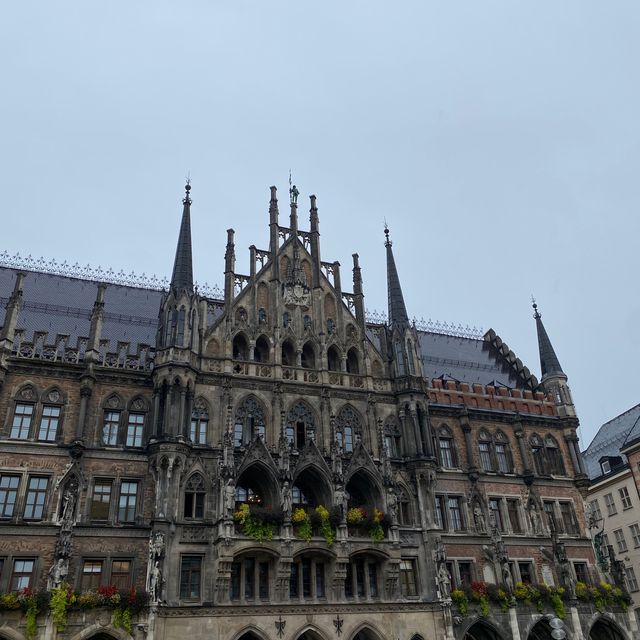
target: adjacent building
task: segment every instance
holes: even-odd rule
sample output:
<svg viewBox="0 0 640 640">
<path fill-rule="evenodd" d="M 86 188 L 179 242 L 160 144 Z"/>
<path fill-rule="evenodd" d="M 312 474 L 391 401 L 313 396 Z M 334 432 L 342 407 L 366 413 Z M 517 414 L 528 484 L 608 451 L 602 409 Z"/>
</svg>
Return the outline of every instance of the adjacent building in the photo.
<svg viewBox="0 0 640 640">
<path fill-rule="evenodd" d="M 191 187 L 187 184 L 172 277 L 166 287 L 88 271 L 63 269 L 5 259 L 0 275 L 0 592 L 48 591 L 67 584 L 82 597 L 70 604 L 64 630 L 42 613 L 35 620 L 37 637 L 74 639 L 177 638 L 313 640 L 520 639 L 550 637 L 553 610 L 536 608 L 514 598 L 518 583 L 564 586 L 568 595 L 566 629 L 571 637 L 628 639 L 636 630 L 634 621 L 616 606 L 602 613 L 575 599 L 576 583 L 600 581 L 585 521 L 583 493 L 589 483 L 576 438 L 578 422 L 567 380 L 536 307 L 535 314 L 542 374 L 540 382 L 492 329 L 481 335 L 434 327 L 420 327 L 409 320 L 388 228 L 385 237 L 389 309 L 386 321 L 366 317 L 361 267 L 354 253 L 349 289 L 339 262 L 322 259 L 317 198 L 311 195 L 308 231 L 299 226 L 297 188 L 290 189 L 288 224 L 281 224 L 276 189 L 271 187 L 267 248 L 250 247 L 250 273 L 237 273 L 234 231 L 228 231 L 224 261 L 224 291 L 203 291 L 194 286 L 191 256 Z M 452 603 L 452 590 L 496 584 L 506 604 L 483 613 Z M 105 595 L 145 588 L 149 601 L 128 620 L 125 594 L 114 616 L 102 606 Z M 24 614 L 0 610 L 0 638 L 34 636 Z"/>
</svg>

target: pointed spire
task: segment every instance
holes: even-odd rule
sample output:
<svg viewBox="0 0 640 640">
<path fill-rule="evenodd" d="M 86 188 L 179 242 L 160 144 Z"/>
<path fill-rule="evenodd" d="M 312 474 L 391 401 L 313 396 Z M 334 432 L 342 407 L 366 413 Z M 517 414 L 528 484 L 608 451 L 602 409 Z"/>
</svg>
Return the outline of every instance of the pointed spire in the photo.
<svg viewBox="0 0 640 640">
<path fill-rule="evenodd" d="M 384 232 L 385 234 L 385 243 L 387 258 L 387 275 L 388 297 L 388 317 L 390 326 L 407 326 L 409 322 L 403 295 L 392 249 L 392 243 L 389 237 L 389 229 L 385 222 Z"/>
<path fill-rule="evenodd" d="M 537 332 L 542 376 L 541 381 L 551 376 L 558 375 L 566 376 L 563 371 L 550 340 L 542 321 L 542 317 L 538 309 L 536 301 L 532 297 L 532 304 L 534 311 L 533 317 L 536 321 Z"/>
<path fill-rule="evenodd" d="M 171 282 L 171 287 L 174 293 L 185 288 L 190 294 L 193 290 L 192 251 L 191 242 L 190 213 L 190 206 L 192 202 L 190 196 L 191 185 L 188 178 L 185 188 L 185 196 L 183 200 L 183 212 L 175 258 L 173 272 Z"/>
</svg>

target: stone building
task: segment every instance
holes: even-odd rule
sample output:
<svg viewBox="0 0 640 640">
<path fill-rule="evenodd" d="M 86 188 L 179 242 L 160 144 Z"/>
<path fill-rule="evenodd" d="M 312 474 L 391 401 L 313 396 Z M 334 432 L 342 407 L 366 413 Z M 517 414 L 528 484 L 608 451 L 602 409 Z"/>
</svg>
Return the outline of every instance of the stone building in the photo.
<svg viewBox="0 0 640 640">
<path fill-rule="evenodd" d="M 310 196 L 310 230 L 299 229 L 297 188 L 291 189 L 289 226 L 281 225 L 275 186 L 270 189 L 268 249 L 251 246 L 249 275 L 237 273 L 233 229 L 227 232 L 223 292 L 212 296 L 194 286 L 191 257 L 191 196 L 187 185 L 172 278 L 166 289 L 89 272 L 7 261 L 0 271 L 0 533 L 0 593 L 54 589 L 66 583 L 85 597 L 70 604 L 64 626 L 43 610 L 30 630 L 21 611 L 0 610 L 0 638 L 116 639 L 130 637 L 166 640 L 184 636 L 230 640 L 367 640 L 548 638 L 557 618 L 513 597 L 519 583 L 563 585 L 570 597 L 564 623 L 568 637 L 628 639 L 637 631 L 633 619 L 612 605 L 604 614 L 574 599 L 576 582 L 599 580 L 581 497 L 587 482 L 576 435 L 578 421 L 565 376 L 536 309 L 542 376 L 540 383 L 492 329 L 480 337 L 440 327 L 417 327 L 409 319 L 387 229 L 388 321 L 370 321 L 365 315 L 363 281 L 357 253 L 353 255 L 351 292 L 343 288 L 340 263 L 321 260 L 317 198 Z M 99 586 L 147 589 L 150 602 L 127 623 L 104 607 L 88 605 Z M 506 604 L 478 614 L 474 604 L 467 613 L 450 595 L 474 582 L 499 585 Z"/>
</svg>

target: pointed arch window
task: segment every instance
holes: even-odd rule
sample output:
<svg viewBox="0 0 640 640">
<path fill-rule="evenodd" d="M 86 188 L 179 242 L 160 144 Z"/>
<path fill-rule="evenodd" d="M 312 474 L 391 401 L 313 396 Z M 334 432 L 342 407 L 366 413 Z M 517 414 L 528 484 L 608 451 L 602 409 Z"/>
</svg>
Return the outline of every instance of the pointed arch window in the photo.
<svg viewBox="0 0 640 640">
<path fill-rule="evenodd" d="M 300 402 L 293 407 L 288 413 L 286 425 L 286 435 L 289 445 L 293 448 L 302 449 L 311 437 L 315 430 L 315 424 L 312 412 L 308 406 L 304 403 Z"/>
<path fill-rule="evenodd" d="M 546 435 L 544 442 L 544 446 L 548 471 L 551 475 L 566 475 L 564 463 L 558 443 L 552 435 Z"/>
<path fill-rule="evenodd" d="M 413 342 L 409 339 L 407 342 L 407 353 L 408 357 L 409 375 L 415 375 L 415 361 L 413 349 Z"/>
<path fill-rule="evenodd" d="M 204 516 L 206 492 L 204 478 L 199 474 L 195 474 L 190 477 L 185 486 L 184 499 L 184 518 L 189 519 L 202 519 Z"/>
<path fill-rule="evenodd" d="M 258 323 L 261 324 L 266 324 L 267 322 L 267 314 L 265 308 L 262 307 L 258 309 Z"/>
<path fill-rule="evenodd" d="M 498 472 L 505 473 L 513 473 L 513 461 L 507 437 L 502 431 L 497 431 L 494 437 L 495 455 Z"/>
<path fill-rule="evenodd" d="M 478 445 L 479 449 L 480 465 L 484 471 L 495 471 L 495 469 L 492 452 L 492 437 L 487 431 L 482 430 L 479 435 L 479 440 Z"/>
<path fill-rule="evenodd" d="M 346 453 L 352 453 L 354 445 L 354 436 L 360 436 L 362 432 L 362 420 L 359 414 L 350 406 L 345 406 L 340 411 L 336 419 L 336 435 L 340 434 L 342 436 L 338 440 L 339 444 L 341 443 L 342 450 Z"/>
<path fill-rule="evenodd" d="M 548 473 L 546 467 L 545 454 L 543 444 L 541 439 L 537 434 L 533 434 L 530 439 L 530 447 L 536 473 L 540 475 L 544 475 Z"/>
<path fill-rule="evenodd" d="M 181 307 L 178 313 L 177 325 L 176 338 L 176 346 L 184 346 L 185 326 L 185 322 L 186 312 L 184 307 Z"/>
<path fill-rule="evenodd" d="M 245 446 L 255 438 L 260 437 L 264 439 L 266 435 L 266 426 L 264 412 L 262 407 L 255 398 L 251 396 L 245 399 L 236 412 L 234 431 L 234 447 L 240 447 Z"/>
<path fill-rule="evenodd" d="M 207 434 L 209 418 L 208 409 L 206 403 L 202 398 L 198 398 L 195 402 L 193 407 L 190 426 L 190 439 L 193 444 L 205 445 L 207 440 Z"/>
<path fill-rule="evenodd" d="M 397 373 L 400 377 L 406 375 L 407 370 L 404 349 L 402 343 L 399 339 L 395 340 L 394 347 L 396 359 Z"/>
<path fill-rule="evenodd" d="M 438 431 L 438 447 L 441 467 L 446 469 L 458 467 L 457 454 L 452 433 L 446 425 L 443 425 Z"/>
<path fill-rule="evenodd" d="M 407 493 L 404 489 L 400 489 L 398 497 L 398 520 L 400 525 L 413 525 L 413 519 L 411 515 L 411 503 L 409 497 Z"/>
<path fill-rule="evenodd" d="M 386 455 L 391 458 L 396 458 L 400 456 L 400 431 L 395 420 L 392 419 L 387 421 L 384 428 L 384 443 Z"/>
</svg>

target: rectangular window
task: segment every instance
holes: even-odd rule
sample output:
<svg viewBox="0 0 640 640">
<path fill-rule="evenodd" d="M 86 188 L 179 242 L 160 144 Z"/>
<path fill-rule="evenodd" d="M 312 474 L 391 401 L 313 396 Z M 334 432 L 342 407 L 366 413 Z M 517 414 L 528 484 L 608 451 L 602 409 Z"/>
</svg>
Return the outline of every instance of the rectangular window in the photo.
<svg viewBox="0 0 640 640">
<path fill-rule="evenodd" d="M 458 561 L 457 564 L 458 571 L 460 583 L 460 586 L 470 586 L 472 581 L 472 563 L 469 561 Z"/>
<path fill-rule="evenodd" d="M 83 591 L 93 590 L 95 591 L 102 583 L 103 560 L 85 560 L 83 564 L 81 580 L 81 587 Z"/>
<path fill-rule="evenodd" d="M 608 516 L 612 516 L 617 514 L 617 511 L 613 495 L 610 493 L 604 496 L 605 505 L 607 510 Z"/>
<path fill-rule="evenodd" d="M 108 411 L 104 413 L 102 442 L 106 446 L 116 446 L 118 443 L 118 436 L 120 417 L 120 411 Z"/>
<path fill-rule="evenodd" d="M 345 583 L 345 595 L 348 599 L 353 597 L 353 574 L 352 563 L 347 564 Z"/>
<path fill-rule="evenodd" d="M 142 447 L 142 442 L 144 426 L 144 414 L 134 413 L 130 413 L 128 417 L 127 431 L 126 446 L 131 447 Z"/>
<path fill-rule="evenodd" d="M 50 406 L 44 405 L 38 433 L 38 440 L 43 441 L 54 442 L 56 439 L 58 428 L 60 413 L 60 407 L 56 406 Z"/>
<path fill-rule="evenodd" d="M 321 598 L 325 598 L 325 566 L 323 562 L 316 561 L 315 565 L 316 579 L 316 597 Z"/>
<path fill-rule="evenodd" d="M 628 586 L 630 592 L 636 592 L 639 590 L 638 581 L 635 574 L 633 567 L 626 567 L 625 569 Z"/>
<path fill-rule="evenodd" d="M 378 598 L 378 592 L 377 569 L 377 565 L 373 563 L 368 563 L 368 573 L 369 593 L 370 597 L 374 598 Z"/>
<path fill-rule="evenodd" d="M 365 563 L 362 561 L 358 561 L 355 563 L 356 585 L 356 593 L 359 598 L 363 598 L 366 594 L 365 589 Z"/>
<path fill-rule="evenodd" d="M 132 560 L 119 560 L 112 560 L 111 580 L 111 584 L 122 590 L 127 590 L 131 587 L 132 577 L 131 573 L 132 565 Z"/>
<path fill-rule="evenodd" d="M 400 572 L 401 592 L 403 597 L 412 597 L 417 596 L 417 589 L 415 565 L 415 560 L 400 560 Z"/>
<path fill-rule="evenodd" d="M 507 454 L 506 445 L 498 442 L 495 446 L 496 457 L 498 466 L 498 471 L 504 473 L 510 473 L 511 471 Z"/>
<path fill-rule="evenodd" d="M 486 471 L 494 471 L 493 465 L 491 457 L 490 444 L 486 442 L 480 442 L 479 445 L 480 460 L 482 469 Z"/>
<path fill-rule="evenodd" d="M 568 502 L 561 502 L 559 505 L 565 532 L 571 535 L 575 535 L 579 534 L 579 528 L 573 509 L 572 504 Z"/>
<path fill-rule="evenodd" d="M 254 580 L 255 568 L 255 558 L 246 558 L 244 561 L 244 599 L 253 599 L 254 597 L 255 584 Z"/>
<path fill-rule="evenodd" d="M 576 580 L 580 582 L 587 583 L 589 582 L 588 570 L 587 569 L 587 564 L 583 562 L 574 562 L 573 564 L 576 577 Z"/>
<path fill-rule="evenodd" d="M 592 514 L 597 522 L 602 520 L 602 516 L 598 501 L 599 500 L 595 499 L 591 501 L 590 500 L 589 505 L 591 514 Z"/>
<path fill-rule="evenodd" d="M 96 479 L 94 485 L 90 508 L 90 517 L 92 520 L 107 521 L 110 517 L 110 506 L 112 490 L 112 479 Z"/>
<path fill-rule="evenodd" d="M 604 547 L 604 549 L 607 549 L 610 543 L 609 540 L 608 534 L 604 533 L 602 538 Z"/>
<path fill-rule="evenodd" d="M 241 564 L 238 562 L 233 562 L 231 566 L 230 594 L 231 600 L 238 600 L 240 597 L 240 590 L 241 568 Z"/>
<path fill-rule="evenodd" d="M 0 478 L 0 518 L 10 518 L 13 516 L 17 497 L 20 480 L 20 476 L 2 475 Z"/>
<path fill-rule="evenodd" d="M 507 509 L 510 527 L 512 532 L 518 534 L 523 533 L 520 519 L 519 508 L 519 499 L 507 499 Z"/>
<path fill-rule="evenodd" d="M 454 466 L 453 462 L 452 447 L 451 438 L 439 438 L 439 445 L 442 468 L 453 468 Z"/>
<path fill-rule="evenodd" d="M 34 408 L 34 406 L 30 404 L 16 404 L 11 429 L 10 437 L 16 439 L 28 439 Z"/>
<path fill-rule="evenodd" d="M 311 560 L 308 558 L 303 559 L 301 564 L 302 574 L 302 592 L 304 598 L 311 598 Z"/>
<path fill-rule="evenodd" d="M 259 571 L 259 598 L 266 601 L 269 597 L 269 562 L 260 562 L 258 567 Z"/>
<path fill-rule="evenodd" d="M 554 502 L 544 501 L 543 504 L 543 508 L 548 520 L 549 527 L 558 530 L 556 519 L 554 506 Z"/>
<path fill-rule="evenodd" d="M 44 508 L 48 484 L 48 478 L 36 477 L 30 477 L 26 499 L 24 514 L 24 519 L 41 520 L 43 517 Z"/>
<path fill-rule="evenodd" d="M 614 531 L 614 535 L 617 546 L 619 552 L 627 552 L 627 544 L 625 539 L 623 529 L 619 529 Z"/>
<path fill-rule="evenodd" d="M 199 556 L 183 556 L 181 560 L 180 589 L 180 598 L 184 600 L 199 600 L 201 591 L 201 568 L 202 558 Z"/>
<path fill-rule="evenodd" d="M 636 547 L 640 546 L 640 526 L 636 523 L 635 523 L 629 527 L 632 535 L 634 546 L 635 547 Z"/>
<path fill-rule="evenodd" d="M 534 582 L 534 577 L 532 565 L 530 562 L 518 562 L 518 569 L 520 577 L 520 581 L 526 584 L 530 584 Z"/>
<path fill-rule="evenodd" d="M 490 522 L 493 521 L 499 532 L 504 532 L 503 522 L 500 507 L 500 500 L 496 498 L 490 498 L 489 501 L 489 506 Z"/>
<path fill-rule="evenodd" d="M 118 508 L 118 521 L 122 523 L 129 523 L 135 521 L 137 501 L 138 483 L 137 481 L 123 481 L 121 485 Z"/>
<path fill-rule="evenodd" d="M 444 515 L 444 496 L 435 496 L 435 514 L 436 524 L 438 528 L 443 529 L 445 528 Z"/>
<path fill-rule="evenodd" d="M 290 598 L 298 598 L 299 594 L 298 584 L 299 578 L 299 563 L 291 563 L 291 570 L 289 586 L 289 592 Z"/>
<path fill-rule="evenodd" d="M 464 529 L 460 502 L 460 497 L 448 497 L 448 504 L 449 526 L 452 531 L 461 531 Z"/>
<path fill-rule="evenodd" d="M 13 571 L 10 583 L 10 591 L 18 591 L 27 588 L 31 588 L 33 584 L 35 561 L 34 559 L 14 559 Z"/>
<path fill-rule="evenodd" d="M 624 487 L 619 489 L 619 492 L 622 504 L 623 510 L 631 508 L 632 504 L 630 496 L 628 491 L 626 487 Z"/>
<path fill-rule="evenodd" d="M 206 436 L 208 424 L 208 420 L 204 419 L 192 419 L 191 422 L 190 434 L 190 438 L 193 443 L 202 445 L 206 444 Z"/>
</svg>

